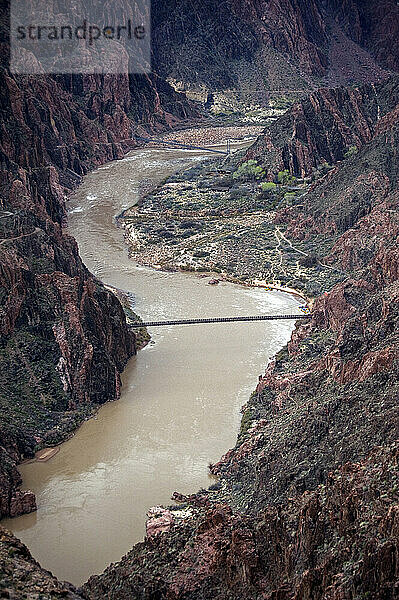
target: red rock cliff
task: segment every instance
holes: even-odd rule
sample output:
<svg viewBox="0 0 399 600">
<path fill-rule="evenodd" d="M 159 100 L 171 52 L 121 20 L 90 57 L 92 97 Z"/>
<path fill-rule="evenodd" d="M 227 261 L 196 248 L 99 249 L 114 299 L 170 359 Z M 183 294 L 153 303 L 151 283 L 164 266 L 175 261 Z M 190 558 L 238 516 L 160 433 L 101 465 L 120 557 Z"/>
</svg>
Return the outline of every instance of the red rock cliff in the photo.
<svg viewBox="0 0 399 600">
<path fill-rule="evenodd" d="M 289 109 L 286 114 L 264 131 L 247 153 L 248 158 L 255 158 L 267 167 L 270 179 L 274 177 L 277 171 L 287 169 L 294 175 L 302 177 L 311 175 L 312 171 L 324 163 L 334 164 L 343 159 L 345 154 L 352 145 L 359 148 L 371 140 L 381 120 L 396 107 L 399 100 L 399 84 L 396 77 L 379 84 L 368 84 L 358 87 L 350 88 L 320 89 L 301 102 Z"/>
</svg>

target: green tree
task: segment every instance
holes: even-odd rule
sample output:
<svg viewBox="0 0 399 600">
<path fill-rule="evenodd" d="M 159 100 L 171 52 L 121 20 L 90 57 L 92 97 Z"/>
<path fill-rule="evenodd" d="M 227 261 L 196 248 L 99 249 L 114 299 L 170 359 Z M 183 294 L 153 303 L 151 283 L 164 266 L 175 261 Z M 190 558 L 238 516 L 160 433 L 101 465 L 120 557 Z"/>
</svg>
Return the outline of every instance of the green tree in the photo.
<svg viewBox="0 0 399 600">
<path fill-rule="evenodd" d="M 233 178 L 237 180 L 246 181 L 251 181 L 252 187 L 252 191 L 256 190 L 255 189 L 255 182 L 265 175 L 265 173 L 261 166 L 258 165 L 256 160 L 250 159 L 239 166 L 237 170 L 233 174 Z"/>
</svg>

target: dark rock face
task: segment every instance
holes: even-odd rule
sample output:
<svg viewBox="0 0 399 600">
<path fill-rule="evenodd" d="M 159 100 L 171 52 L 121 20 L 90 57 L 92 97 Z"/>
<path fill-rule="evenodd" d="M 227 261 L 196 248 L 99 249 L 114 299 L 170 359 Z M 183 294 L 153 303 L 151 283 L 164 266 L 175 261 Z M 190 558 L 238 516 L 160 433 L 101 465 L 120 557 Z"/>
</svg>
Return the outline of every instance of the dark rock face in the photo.
<svg viewBox="0 0 399 600">
<path fill-rule="evenodd" d="M 254 158 L 263 163 L 268 170 L 270 179 L 274 177 L 277 171 L 287 169 L 294 175 L 302 177 L 311 175 L 312 171 L 324 163 L 334 164 L 343 159 L 345 154 L 352 145 L 359 148 L 371 140 L 381 120 L 396 107 L 399 100 L 399 82 L 396 77 L 380 84 L 367 84 L 363 86 L 352 88 L 321 89 L 313 93 L 303 101 L 295 105 L 284 115 L 261 135 L 248 152 L 248 158 Z"/>
<path fill-rule="evenodd" d="M 363 462 L 346 464 L 338 471 L 329 474 L 325 484 L 310 492 L 290 498 L 284 506 L 266 507 L 255 518 L 233 513 L 228 505 L 220 503 L 191 506 L 191 516 L 184 522 L 175 522 L 169 531 L 147 539 L 145 543 L 139 544 L 116 565 L 108 568 L 102 576 L 92 576 L 83 588 L 84 596 L 91 600 L 107 597 L 111 600 L 164 598 L 169 600 L 186 599 L 228 599 L 301 600 L 308 598 L 313 600 L 370 597 L 377 600 L 397 598 L 399 574 L 396 557 L 399 546 L 398 528 L 397 491 L 392 490 L 395 485 L 398 456 L 397 444 L 385 449 L 378 448 Z"/>
<path fill-rule="evenodd" d="M 327 4 L 332 11 L 335 18 L 342 26 L 348 36 L 362 46 L 368 49 L 382 66 L 393 71 L 399 71 L 399 51 L 396 44 L 391 44 L 392 40 L 396 40 L 399 32 L 399 8 L 396 0 L 380 0 L 376 2 L 365 2 L 361 0 L 328 0 Z"/>
<path fill-rule="evenodd" d="M 324 78 L 329 87 L 339 84 L 376 81 L 388 75 L 385 69 L 398 71 L 397 49 L 392 51 L 390 40 L 396 39 L 399 26 L 399 10 L 394 0 L 377 2 L 325 0 L 273 0 L 266 2 L 230 0 L 201 2 L 194 8 L 188 0 L 176 0 L 168 3 L 158 2 L 153 6 L 152 25 L 154 67 L 162 76 L 171 78 L 189 89 L 193 86 L 204 87 L 209 91 L 245 87 L 254 90 L 280 89 L 284 96 L 285 90 L 312 89 L 320 86 L 320 78 Z M 271 54 L 275 56 L 270 63 L 268 58 Z M 278 61 L 280 68 L 275 68 Z M 257 94 L 252 94 L 253 101 Z"/>
<path fill-rule="evenodd" d="M 56 600 L 60 599 L 73 600 L 78 600 L 83 598 L 71 584 L 64 582 L 60 582 L 49 572 L 41 568 L 39 564 L 33 559 L 28 549 L 17 539 L 9 532 L 0 527 L 0 582 L 3 598 L 40 598 L 43 600 Z"/>
<path fill-rule="evenodd" d="M 228 64 L 230 60 L 242 58 L 250 59 L 258 47 L 258 43 L 254 30 L 248 22 L 243 22 L 234 11 L 230 0 L 219 2 L 208 0 L 197 4 L 194 11 L 192 4 L 186 0 L 175 0 L 171 2 L 156 2 L 152 8 L 152 31 L 154 68 L 164 77 L 168 76 L 190 83 L 206 82 L 210 87 L 228 86 L 233 84 L 232 75 L 229 71 Z"/>
<path fill-rule="evenodd" d="M 30 455 L 32 451 L 34 440 L 31 440 L 31 446 L 28 441 L 23 435 L 18 435 L 13 436 L 2 430 L 0 433 L 0 459 L 2 467 L 0 473 L 0 484 L 2 492 L 0 499 L 0 514 L 3 515 L 15 516 L 36 510 L 36 503 L 34 494 L 29 491 L 21 491 L 18 489 L 22 482 L 21 477 L 16 467 L 23 454 Z"/>
<path fill-rule="evenodd" d="M 250 61 L 261 47 L 265 46 L 298 60 L 304 71 L 310 74 L 321 76 L 325 74 L 327 65 L 327 58 L 323 48 L 327 41 L 323 19 L 315 1 L 305 2 L 301 0 L 278 0 L 265 4 L 254 2 L 241 2 L 234 0 L 225 0 L 218 2 L 211 0 L 198 4 L 194 11 L 191 3 L 184 0 L 177 0 L 167 3 L 156 3 L 153 8 L 152 17 L 152 27 L 155 67 L 164 76 L 170 76 L 179 81 L 190 83 L 206 83 L 210 88 L 228 87 L 235 84 L 235 79 L 230 67 L 231 62 L 242 59 Z"/>
<path fill-rule="evenodd" d="M 14 77 L 4 68 L 0 74 L 1 139 L 0 144 L 0 182 L 2 193 L 0 217 L 0 285 L 1 343 L 0 347 L 1 419 L 6 441 L 2 451 L 3 479 L 0 516 L 20 514 L 34 509 L 34 495 L 14 491 L 21 482 L 14 466 L 26 453 L 27 448 L 61 442 L 98 405 L 120 396 L 120 374 L 129 357 L 135 353 L 135 337 L 127 328 L 123 310 L 117 298 L 88 272 L 79 257 L 76 242 L 61 230 L 65 215 L 65 194 L 79 182 L 81 175 L 102 162 L 122 157 L 125 151 L 134 146 L 132 139 L 135 131 L 166 129 L 179 120 L 196 114 L 189 103 L 155 75 L 141 76 L 101 76 Z"/>
<path fill-rule="evenodd" d="M 245 3 L 237 1 L 233 2 L 233 8 L 240 17 L 252 23 L 262 45 L 269 46 L 299 62 L 301 69 L 308 74 L 320 76 L 325 75 L 328 67 L 326 49 L 328 45 L 328 37 L 323 16 L 317 1 L 313 0 L 306 2 L 302 0 L 274 0 L 267 4 L 255 2 Z"/>
</svg>

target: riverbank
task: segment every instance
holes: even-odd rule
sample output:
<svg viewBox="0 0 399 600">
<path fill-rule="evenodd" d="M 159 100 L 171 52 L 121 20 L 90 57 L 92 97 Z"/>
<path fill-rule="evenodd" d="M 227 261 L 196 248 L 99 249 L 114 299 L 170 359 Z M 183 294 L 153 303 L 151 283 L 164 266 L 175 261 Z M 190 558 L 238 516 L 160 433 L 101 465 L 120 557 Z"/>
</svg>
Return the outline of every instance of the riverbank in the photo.
<svg viewBox="0 0 399 600">
<path fill-rule="evenodd" d="M 319 258 L 327 253 L 335 243 L 336 236 L 320 235 L 317 240 L 297 240 L 293 243 L 287 236 L 287 229 L 280 216 L 293 207 L 298 208 L 311 188 L 310 181 L 294 180 L 272 186 L 270 190 L 263 190 L 259 184 L 237 180 L 234 174 L 245 158 L 245 150 L 239 150 L 229 157 L 206 159 L 201 163 L 170 176 L 154 190 L 144 193 L 138 204 L 125 211 L 120 220 L 125 229 L 130 256 L 141 264 L 168 271 L 190 271 L 207 274 L 211 277 L 252 286 L 259 285 L 298 294 L 306 300 L 328 290 L 344 278 L 344 272 L 325 264 Z M 201 133 L 203 144 L 207 142 L 206 131 Z"/>
<path fill-rule="evenodd" d="M 82 414 L 80 422 L 75 418 L 71 427 L 62 429 L 58 432 L 58 437 L 52 442 L 58 445 L 50 447 L 46 447 L 40 439 L 37 439 L 37 446 L 41 448 L 35 452 L 33 456 L 24 460 L 19 464 L 27 465 L 36 462 L 46 462 L 52 459 L 60 450 L 61 445 L 73 437 L 78 429 L 84 422 L 97 416 L 101 405 L 94 405 L 89 412 Z M 104 287 L 114 294 L 120 302 L 125 314 L 127 324 L 129 327 L 131 323 L 135 323 L 143 320 L 132 310 L 132 299 L 130 293 L 113 287 L 104 283 Z M 146 327 L 134 329 L 136 352 L 143 349 L 150 342 L 151 338 Z M 27 493 L 32 493 L 29 489 Z"/>
<path fill-rule="evenodd" d="M 190 271 L 210 278 L 211 282 L 224 281 L 254 287 L 278 290 L 295 296 L 308 303 L 310 296 L 305 279 L 312 280 L 313 273 L 306 268 L 304 259 L 302 269 L 297 262 L 279 270 L 283 258 L 281 244 L 285 235 L 271 225 L 276 214 L 276 204 L 283 208 L 289 205 L 293 196 L 304 196 L 310 187 L 308 183 L 297 184 L 294 194 L 292 185 L 282 185 L 278 191 L 279 201 L 269 193 L 262 193 L 257 185 L 237 183 L 232 176 L 245 155 L 246 149 L 238 147 L 228 158 L 210 157 L 195 166 L 173 174 L 153 189 L 144 186 L 138 202 L 118 216 L 118 223 L 125 228 L 130 257 L 141 264 L 165 271 Z M 184 143 L 223 147 L 227 139 L 238 142 L 245 140 L 262 131 L 264 127 L 214 127 L 210 126 L 181 130 L 178 136 L 171 132 L 160 135 L 160 139 L 170 141 L 178 139 Z M 261 256 L 264 249 L 265 226 L 273 244 L 266 249 L 272 250 Z M 289 251 L 297 250 L 302 259 L 310 257 L 305 251 L 293 247 L 289 240 L 285 240 L 289 246 Z M 237 249 L 236 227 L 240 228 L 241 248 Z M 269 261 L 270 267 L 267 272 L 261 271 Z M 285 285 L 292 280 L 297 286 Z M 258 256 L 254 256 L 254 247 Z"/>
<path fill-rule="evenodd" d="M 255 139 L 264 129 L 265 125 L 227 126 L 223 125 L 215 126 L 210 125 L 207 127 L 200 126 L 163 133 L 159 138 L 165 141 L 173 141 L 177 139 L 187 144 L 198 145 L 205 145 L 226 144 L 227 140 L 236 141 L 242 140 L 251 137 Z"/>
</svg>

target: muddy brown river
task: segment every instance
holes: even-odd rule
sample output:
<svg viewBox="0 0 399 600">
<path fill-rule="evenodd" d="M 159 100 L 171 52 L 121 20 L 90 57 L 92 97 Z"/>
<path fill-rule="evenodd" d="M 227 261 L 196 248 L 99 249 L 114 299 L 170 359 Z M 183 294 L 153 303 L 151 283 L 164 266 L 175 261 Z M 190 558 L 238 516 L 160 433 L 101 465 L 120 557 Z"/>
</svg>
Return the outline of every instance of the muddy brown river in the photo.
<svg viewBox="0 0 399 600">
<path fill-rule="evenodd" d="M 85 423 L 49 462 L 22 465 L 23 487 L 33 489 L 37 495 L 38 509 L 36 513 L 3 522 L 27 545 L 36 559 L 59 578 L 80 584 L 92 574 L 101 572 L 110 562 L 116 561 L 144 536 L 146 512 L 153 504 L 170 504 L 172 492 L 191 493 L 210 484 L 206 467 L 234 445 L 240 421 L 240 408 L 246 401 L 268 361 L 289 338 L 294 322 L 256 322 L 246 323 L 164 327 L 151 330 L 152 342 L 130 361 L 123 375 L 123 392 L 120 400 L 102 407 L 95 418 Z M 135 310 L 146 320 L 283 313 L 294 312 L 300 302 L 287 294 L 223 283 L 211 287 L 205 279 L 193 274 L 165 273 L 139 266 L 129 259 L 122 230 L 115 226 L 115 216 L 136 202 L 144 181 L 156 183 L 183 166 L 203 159 L 203 155 L 189 151 L 145 149 L 134 151 L 122 160 L 110 163 L 87 175 L 69 202 L 69 231 L 77 239 L 82 257 L 89 269 L 108 284 L 134 293 Z"/>
</svg>

